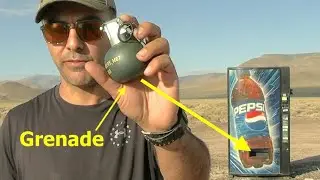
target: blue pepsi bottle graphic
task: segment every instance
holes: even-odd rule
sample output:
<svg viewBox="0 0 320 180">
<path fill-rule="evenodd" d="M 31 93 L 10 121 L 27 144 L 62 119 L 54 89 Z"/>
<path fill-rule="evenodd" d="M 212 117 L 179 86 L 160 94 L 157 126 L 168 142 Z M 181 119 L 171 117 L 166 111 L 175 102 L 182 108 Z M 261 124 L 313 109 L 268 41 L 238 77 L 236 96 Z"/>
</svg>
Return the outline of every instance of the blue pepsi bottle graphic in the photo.
<svg viewBox="0 0 320 180">
<path fill-rule="evenodd" d="M 231 104 L 233 109 L 233 113 L 234 121 L 236 125 L 236 132 L 238 137 L 243 136 L 247 142 L 251 150 L 250 152 L 246 151 L 239 151 L 239 155 L 242 165 L 246 168 L 254 167 L 255 168 L 261 168 L 264 164 L 269 165 L 273 162 L 273 146 L 269 131 L 267 114 L 266 112 L 265 99 L 264 94 L 261 87 L 256 81 L 251 78 L 249 70 L 236 70 L 238 79 L 231 93 Z"/>
</svg>

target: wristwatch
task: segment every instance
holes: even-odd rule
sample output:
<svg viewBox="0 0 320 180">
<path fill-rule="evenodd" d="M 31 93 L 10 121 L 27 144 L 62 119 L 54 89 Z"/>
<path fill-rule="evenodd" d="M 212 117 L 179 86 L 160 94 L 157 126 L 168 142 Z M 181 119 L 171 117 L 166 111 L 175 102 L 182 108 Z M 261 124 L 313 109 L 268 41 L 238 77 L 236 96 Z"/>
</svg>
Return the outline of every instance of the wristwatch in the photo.
<svg viewBox="0 0 320 180">
<path fill-rule="evenodd" d="M 147 141 L 148 141 L 154 145 L 159 146 L 164 146 L 168 145 L 172 143 L 183 136 L 184 135 L 186 131 L 190 131 L 190 129 L 188 126 L 188 121 L 186 113 L 180 108 L 179 107 L 178 114 L 178 120 L 176 124 L 170 129 L 166 131 L 162 132 L 148 132 L 142 131 L 142 133 Z"/>
</svg>

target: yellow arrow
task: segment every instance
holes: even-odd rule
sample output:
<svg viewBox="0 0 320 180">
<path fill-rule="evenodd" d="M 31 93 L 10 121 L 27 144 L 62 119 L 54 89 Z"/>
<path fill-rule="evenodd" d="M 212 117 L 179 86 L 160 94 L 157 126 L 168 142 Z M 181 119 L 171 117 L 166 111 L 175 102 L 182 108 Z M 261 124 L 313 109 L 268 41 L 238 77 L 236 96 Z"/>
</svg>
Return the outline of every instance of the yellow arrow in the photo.
<svg viewBox="0 0 320 180">
<path fill-rule="evenodd" d="M 96 131 L 98 130 L 104 121 L 105 119 L 108 115 L 114 106 L 119 100 L 121 95 L 123 95 L 125 92 L 125 88 L 124 86 L 120 88 L 119 88 L 117 97 L 116 98 L 113 103 L 108 110 L 98 125 L 95 130 Z"/>
<path fill-rule="evenodd" d="M 214 125 L 204 118 L 202 117 L 198 114 L 194 112 L 190 109 L 185 106 L 159 89 L 143 79 L 141 79 L 141 82 L 145 85 L 173 103 L 192 115 L 196 118 L 203 122 L 203 123 L 207 125 L 225 137 L 229 139 L 235 144 L 235 148 L 238 150 L 249 151 L 251 151 L 247 143 L 243 137 L 241 137 L 238 139 L 237 139 L 234 137 L 233 137 L 221 129 Z"/>
</svg>

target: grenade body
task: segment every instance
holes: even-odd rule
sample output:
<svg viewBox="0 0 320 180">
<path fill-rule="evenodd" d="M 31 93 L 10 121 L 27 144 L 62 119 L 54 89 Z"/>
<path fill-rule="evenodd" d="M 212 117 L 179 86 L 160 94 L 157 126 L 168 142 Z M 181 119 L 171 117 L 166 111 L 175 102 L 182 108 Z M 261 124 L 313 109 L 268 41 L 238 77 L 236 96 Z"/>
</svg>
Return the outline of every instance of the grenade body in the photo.
<svg viewBox="0 0 320 180">
<path fill-rule="evenodd" d="M 132 39 L 126 42 L 120 42 L 111 47 L 107 53 L 105 57 L 105 67 L 109 76 L 115 81 L 119 82 L 120 83 L 125 83 L 130 81 L 136 79 L 142 75 L 144 71 L 147 66 L 147 63 L 143 62 L 142 62 L 136 58 L 136 54 L 143 48 L 143 46 L 139 41 Z"/>
</svg>

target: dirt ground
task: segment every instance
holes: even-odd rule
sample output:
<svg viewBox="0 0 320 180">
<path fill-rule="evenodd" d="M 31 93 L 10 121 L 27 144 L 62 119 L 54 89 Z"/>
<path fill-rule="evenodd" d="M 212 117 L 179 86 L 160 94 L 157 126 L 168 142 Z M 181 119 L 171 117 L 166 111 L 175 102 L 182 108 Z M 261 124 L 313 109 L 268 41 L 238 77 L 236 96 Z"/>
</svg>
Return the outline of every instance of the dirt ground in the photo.
<svg viewBox="0 0 320 180">
<path fill-rule="evenodd" d="M 266 177 L 262 179 L 297 179 L 313 180 L 320 179 L 320 102 L 320 98 L 292 98 L 291 107 L 291 169 L 292 177 L 271 178 Z M 200 121 L 192 117 L 188 114 L 191 130 L 206 143 L 210 149 L 212 164 L 211 175 L 211 179 L 226 179 L 230 178 L 228 174 L 228 140 L 224 137 Z M 192 110 L 227 132 L 227 103 L 226 99 L 202 99 L 200 100 L 182 100 L 182 103 Z M 1 119 L 9 109 L 16 105 L 16 103 L 0 102 L 0 126 L 1 124 Z M 246 178 L 234 177 L 235 180 L 242 179 L 261 179 L 256 177 Z"/>
</svg>

